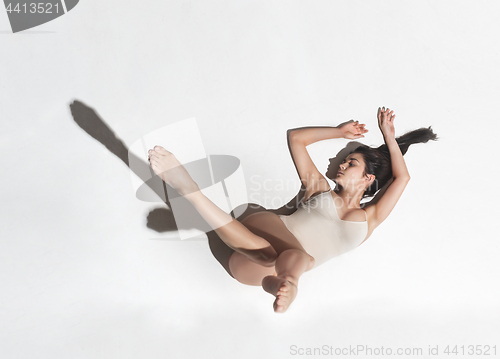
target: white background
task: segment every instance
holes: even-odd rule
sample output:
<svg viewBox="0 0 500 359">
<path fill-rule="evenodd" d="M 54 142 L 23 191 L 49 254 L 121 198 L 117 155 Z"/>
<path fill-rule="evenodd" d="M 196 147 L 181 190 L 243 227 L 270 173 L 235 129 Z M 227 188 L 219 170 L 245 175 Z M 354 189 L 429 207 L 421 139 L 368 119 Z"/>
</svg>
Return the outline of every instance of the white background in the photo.
<svg viewBox="0 0 500 359">
<path fill-rule="evenodd" d="M 55 21 L 12 35 L 6 12 L 0 10 L 0 106 L 1 110 L 0 183 L 0 350 L 3 358 L 299 358 L 293 348 L 368 346 L 372 348 L 422 348 L 426 358 L 429 345 L 439 345 L 440 358 L 446 345 L 495 345 L 500 353 L 498 324 L 500 319 L 498 220 L 498 100 L 500 96 L 499 2 L 493 1 L 154 1 L 82 0 L 73 10 Z M 360 120 L 370 131 L 362 142 L 378 146 L 383 141 L 375 120 L 379 105 L 395 109 L 397 134 L 432 125 L 440 141 L 412 146 L 405 157 L 412 179 L 393 212 L 364 245 L 302 276 L 298 297 L 286 314 L 275 314 L 272 309 L 273 297 L 258 287 L 246 287 L 228 276 L 211 254 L 205 239 L 186 241 L 165 238 L 145 226 L 149 211 L 161 205 L 136 200 L 127 166 L 76 125 L 68 107 L 75 99 L 94 109 L 127 145 L 156 129 L 187 118 L 196 117 L 207 153 L 232 155 L 241 159 L 251 201 L 277 208 L 297 192 L 299 183 L 286 146 L 286 129 L 314 125 L 334 126 L 350 119 Z M 345 146 L 348 140 L 329 140 L 308 147 L 316 163 L 324 172 L 329 159 Z M 267 180 L 267 189 L 259 188 Z"/>
</svg>

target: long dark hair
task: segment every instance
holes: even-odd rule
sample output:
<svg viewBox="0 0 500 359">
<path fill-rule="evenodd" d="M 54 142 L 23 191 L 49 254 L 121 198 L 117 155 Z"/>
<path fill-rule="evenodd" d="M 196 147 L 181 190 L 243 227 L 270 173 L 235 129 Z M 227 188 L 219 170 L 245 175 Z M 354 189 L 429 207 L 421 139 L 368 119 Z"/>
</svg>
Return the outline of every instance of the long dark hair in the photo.
<svg viewBox="0 0 500 359">
<path fill-rule="evenodd" d="M 353 153 L 358 153 L 362 155 L 365 162 L 365 174 L 372 174 L 376 176 L 374 181 L 363 194 L 363 198 L 372 196 L 388 182 L 393 176 L 390 155 L 387 145 L 383 144 L 377 148 L 373 148 L 365 145 L 361 145 L 354 150 Z M 403 155 L 406 153 L 410 145 L 418 143 L 425 143 L 431 140 L 437 140 L 438 138 L 436 134 L 432 131 L 431 127 L 426 128 L 422 128 L 408 132 L 405 134 L 396 138 L 396 140 Z"/>
</svg>

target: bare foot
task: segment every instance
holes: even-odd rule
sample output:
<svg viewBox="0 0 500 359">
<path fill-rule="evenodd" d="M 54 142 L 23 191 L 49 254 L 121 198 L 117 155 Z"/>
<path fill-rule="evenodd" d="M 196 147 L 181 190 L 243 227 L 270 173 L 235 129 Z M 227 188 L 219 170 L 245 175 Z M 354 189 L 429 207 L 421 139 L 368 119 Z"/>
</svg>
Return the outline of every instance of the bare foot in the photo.
<svg viewBox="0 0 500 359">
<path fill-rule="evenodd" d="M 173 154 L 160 146 L 155 146 L 154 148 L 148 151 L 148 159 L 153 170 L 164 181 L 170 186 L 176 190 L 182 195 L 184 195 L 198 191 L 199 189 L 195 181 L 194 181 L 186 170 Z"/>
<path fill-rule="evenodd" d="M 273 304 L 274 311 L 278 313 L 282 313 L 286 311 L 295 298 L 298 290 L 297 285 L 291 277 L 279 276 L 265 276 L 262 281 L 262 286 L 265 291 L 274 295 L 276 299 Z"/>
</svg>

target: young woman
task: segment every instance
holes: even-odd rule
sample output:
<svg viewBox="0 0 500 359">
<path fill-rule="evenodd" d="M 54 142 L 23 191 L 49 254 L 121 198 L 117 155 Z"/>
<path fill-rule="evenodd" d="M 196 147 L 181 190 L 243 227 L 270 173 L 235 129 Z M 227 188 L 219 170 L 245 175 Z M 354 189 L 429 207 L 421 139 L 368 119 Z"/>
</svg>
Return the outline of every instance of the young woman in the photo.
<svg viewBox="0 0 500 359">
<path fill-rule="evenodd" d="M 394 126 L 395 114 L 384 107 L 377 110 L 378 123 L 386 144 L 374 149 L 363 144 L 346 157 L 332 180 L 337 184 L 335 191 L 331 189 L 325 178 L 314 165 L 306 149 L 308 145 L 321 140 L 337 138 L 356 139 L 363 137 L 366 132 L 365 125 L 357 122 L 350 122 L 339 128 L 307 128 L 290 131 L 290 143 L 292 156 L 305 189 L 304 202 L 295 213 L 285 216 L 265 211 L 252 214 L 240 221 L 234 219 L 219 208 L 204 195 L 174 155 L 162 147 L 156 146 L 150 150 L 148 159 L 153 171 L 188 200 L 227 245 L 235 251 L 229 259 L 230 272 L 239 282 L 249 285 L 261 285 L 263 289 L 276 297 L 273 305 L 275 312 L 285 312 L 297 295 L 298 280 L 302 274 L 332 258 L 353 249 L 368 239 L 372 233 L 388 216 L 396 204 L 410 179 L 403 155 L 411 144 L 437 139 L 430 127 L 412 131 L 396 139 Z M 393 179 L 378 202 L 361 208 L 360 203 L 362 198 L 372 195 Z"/>
</svg>

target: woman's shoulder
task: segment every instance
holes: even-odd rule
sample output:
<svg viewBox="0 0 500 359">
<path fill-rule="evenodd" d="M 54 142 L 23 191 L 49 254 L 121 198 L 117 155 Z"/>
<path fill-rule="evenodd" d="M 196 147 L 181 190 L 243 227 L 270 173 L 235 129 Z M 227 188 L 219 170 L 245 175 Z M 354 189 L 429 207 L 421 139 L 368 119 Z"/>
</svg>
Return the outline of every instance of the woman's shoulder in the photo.
<svg viewBox="0 0 500 359">
<path fill-rule="evenodd" d="M 366 214 L 368 226 L 369 230 L 368 231 L 370 236 L 373 231 L 373 230 L 377 228 L 380 223 L 377 223 L 375 220 L 376 216 L 375 212 L 377 207 L 373 204 L 372 204 L 362 207 L 362 210 L 363 208 Z"/>
<path fill-rule="evenodd" d="M 369 205 L 361 206 L 361 207 L 366 213 L 368 217 L 369 220 L 370 216 L 373 216 L 375 210 L 375 206 L 372 204 L 367 204 Z"/>
</svg>

